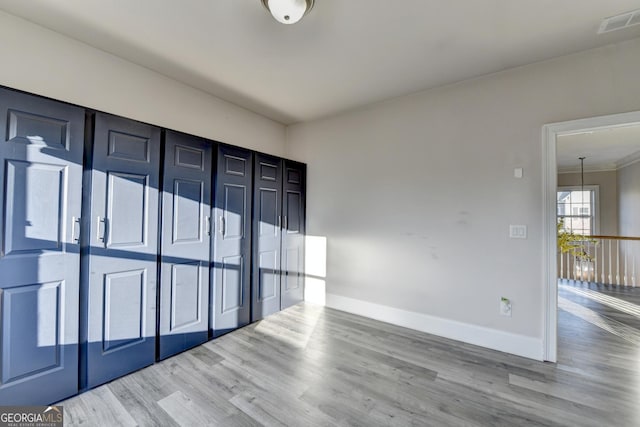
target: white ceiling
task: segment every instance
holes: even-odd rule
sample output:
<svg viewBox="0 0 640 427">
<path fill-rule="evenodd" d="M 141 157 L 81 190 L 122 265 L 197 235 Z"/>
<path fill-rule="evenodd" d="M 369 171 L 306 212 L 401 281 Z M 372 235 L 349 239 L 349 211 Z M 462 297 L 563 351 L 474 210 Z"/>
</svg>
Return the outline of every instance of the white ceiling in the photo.
<svg viewBox="0 0 640 427">
<path fill-rule="evenodd" d="M 298 24 L 284 26 L 271 19 L 259 0 L 0 0 L 0 9 L 24 18 L 154 70 L 285 124 L 311 120 L 386 99 L 475 77 L 513 67 L 640 36 L 640 26 L 601 35 L 596 33 L 603 18 L 638 8 L 637 0 L 317 0 L 314 9 Z"/>
<path fill-rule="evenodd" d="M 559 136 L 557 140 L 557 163 L 559 172 L 580 172 L 580 162 L 579 157 L 585 157 L 584 164 L 585 171 L 598 171 L 615 170 L 640 160 L 640 124 L 627 126 L 602 129 L 590 132 Z"/>
</svg>

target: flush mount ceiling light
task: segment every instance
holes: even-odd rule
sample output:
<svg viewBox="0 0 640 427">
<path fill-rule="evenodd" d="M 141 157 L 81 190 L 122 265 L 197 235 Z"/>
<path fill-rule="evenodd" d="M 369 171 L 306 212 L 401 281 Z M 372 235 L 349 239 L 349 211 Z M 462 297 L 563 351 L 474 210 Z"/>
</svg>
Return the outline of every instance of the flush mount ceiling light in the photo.
<svg viewBox="0 0 640 427">
<path fill-rule="evenodd" d="M 283 24 L 293 24 L 301 20 L 303 16 L 307 14 L 314 7 L 315 0 L 261 0 L 263 4 L 277 21 Z"/>
</svg>

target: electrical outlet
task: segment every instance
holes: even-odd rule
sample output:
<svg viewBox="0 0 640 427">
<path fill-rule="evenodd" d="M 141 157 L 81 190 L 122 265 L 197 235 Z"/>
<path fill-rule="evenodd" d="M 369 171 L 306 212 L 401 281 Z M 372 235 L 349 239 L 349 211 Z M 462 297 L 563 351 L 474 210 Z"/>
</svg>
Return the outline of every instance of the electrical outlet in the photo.
<svg viewBox="0 0 640 427">
<path fill-rule="evenodd" d="M 500 303 L 500 314 L 503 316 L 511 317 L 512 313 L 512 307 L 511 302 L 508 298 L 502 297 L 501 296 Z"/>
</svg>

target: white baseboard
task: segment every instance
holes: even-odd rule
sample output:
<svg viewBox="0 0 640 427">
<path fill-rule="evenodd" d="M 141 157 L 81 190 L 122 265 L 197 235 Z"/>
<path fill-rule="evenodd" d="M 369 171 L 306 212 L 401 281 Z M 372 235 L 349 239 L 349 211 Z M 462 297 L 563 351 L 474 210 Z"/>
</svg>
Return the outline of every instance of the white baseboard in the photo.
<svg viewBox="0 0 640 427">
<path fill-rule="evenodd" d="M 326 294 L 326 306 L 334 309 L 359 315 L 403 327 L 487 348 L 536 360 L 543 361 L 543 345 L 542 338 L 538 339 L 502 331 L 413 312 L 333 294 Z"/>
</svg>

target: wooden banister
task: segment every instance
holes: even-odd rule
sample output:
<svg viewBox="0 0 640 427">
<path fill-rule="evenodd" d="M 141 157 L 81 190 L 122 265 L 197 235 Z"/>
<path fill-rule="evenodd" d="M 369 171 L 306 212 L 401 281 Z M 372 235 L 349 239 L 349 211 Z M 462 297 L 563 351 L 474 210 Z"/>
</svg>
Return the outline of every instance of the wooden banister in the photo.
<svg viewBox="0 0 640 427">
<path fill-rule="evenodd" d="M 593 236 L 584 236 L 585 240 L 592 239 L 601 239 L 620 240 L 640 241 L 640 237 L 617 236 L 615 236 L 595 235 L 591 235 Z"/>
<path fill-rule="evenodd" d="M 637 274 L 640 263 L 640 237 L 596 235 L 574 235 L 570 246 L 574 247 L 577 251 L 567 251 L 560 253 L 559 262 L 559 277 L 568 280 L 576 280 L 586 282 L 594 282 L 609 285 L 637 287 L 639 278 Z"/>
</svg>

